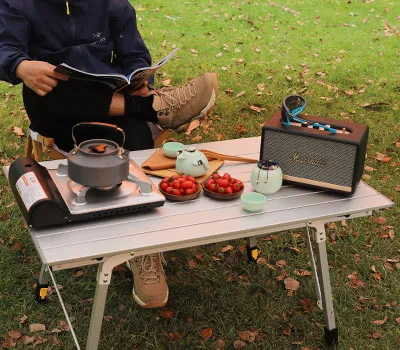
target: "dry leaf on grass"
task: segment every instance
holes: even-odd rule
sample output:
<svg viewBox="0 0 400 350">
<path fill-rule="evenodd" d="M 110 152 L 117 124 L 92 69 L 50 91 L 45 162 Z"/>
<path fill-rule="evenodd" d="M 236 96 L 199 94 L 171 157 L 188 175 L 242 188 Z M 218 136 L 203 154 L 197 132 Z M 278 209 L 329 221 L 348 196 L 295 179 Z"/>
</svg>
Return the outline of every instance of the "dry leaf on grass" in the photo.
<svg viewBox="0 0 400 350">
<path fill-rule="evenodd" d="M 388 317 L 389 316 L 385 316 L 383 320 L 376 320 L 372 321 L 373 324 L 378 325 L 382 325 L 387 321 Z"/>
<path fill-rule="evenodd" d="M 158 309 L 157 311 L 160 317 L 164 318 L 165 319 L 170 319 L 175 315 L 175 311 L 171 309 L 167 308 L 161 308 L 163 309 Z"/>
<path fill-rule="evenodd" d="M 17 138 L 20 138 L 26 135 L 24 133 L 22 129 L 22 128 L 15 126 L 12 127 L 8 130 L 14 133 L 19 137 Z"/>
<path fill-rule="evenodd" d="M 221 249 L 222 254 L 223 253 L 224 253 L 228 251 L 233 250 L 233 246 L 232 245 L 228 245 L 224 247 Z"/>
<path fill-rule="evenodd" d="M 203 330 L 202 330 L 200 334 L 201 334 L 202 339 L 206 340 L 210 338 L 211 337 L 213 333 L 212 328 L 207 328 Z"/>
<path fill-rule="evenodd" d="M 196 119 L 194 120 L 189 124 L 188 128 L 185 133 L 186 135 L 190 135 L 192 131 L 199 127 L 200 125 L 200 120 Z"/>
<path fill-rule="evenodd" d="M 170 87 L 172 82 L 172 79 L 167 79 L 161 82 L 162 86 L 166 87 Z"/>
<path fill-rule="evenodd" d="M 296 280 L 292 278 L 288 277 L 284 279 L 285 288 L 290 291 L 289 292 L 288 295 L 291 296 L 295 290 L 296 292 L 301 284 Z"/>
<path fill-rule="evenodd" d="M 382 225 L 386 223 L 386 218 L 382 217 L 377 217 L 376 219 L 375 217 L 375 222 L 380 225 Z"/>
<path fill-rule="evenodd" d="M 244 341 L 240 340 L 236 340 L 235 342 L 234 340 L 233 346 L 234 344 L 234 349 L 241 349 L 247 346 L 247 345 Z"/>
<path fill-rule="evenodd" d="M 30 324 L 29 327 L 31 334 L 32 332 L 45 331 L 46 329 L 46 328 L 44 324 Z"/>
</svg>

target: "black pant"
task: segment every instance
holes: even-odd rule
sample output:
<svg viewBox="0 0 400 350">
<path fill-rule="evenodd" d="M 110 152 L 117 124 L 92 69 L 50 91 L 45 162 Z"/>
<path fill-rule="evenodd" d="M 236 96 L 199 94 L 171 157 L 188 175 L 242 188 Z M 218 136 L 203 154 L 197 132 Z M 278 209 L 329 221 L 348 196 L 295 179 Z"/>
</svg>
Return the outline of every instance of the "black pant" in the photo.
<svg viewBox="0 0 400 350">
<path fill-rule="evenodd" d="M 67 151 L 73 149 L 72 131 L 72 127 L 79 122 L 83 122 L 94 121 L 115 124 L 124 130 L 126 137 L 124 148 L 130 150 L 137 150 L 151 148 L 154 146 L 151 132 L 144 117 L 127 116 L 109 117 L 108 114 L 113 93 L 112 89 L 105 85 L 74 80 L 69 80 L 65 82 L 60 81 L 57 87 L 45 96 L 41 97 L 32 90 L 24 85 L 23 90 L 23 99 L 26 110 L 31 123 L 30 128 L 44 136 L 50 137 L 54 138 L 55 142 L 60 149 Z M 147 105 L 142 110 L 149 110 L 151 103 L 150 98 L 139 98 L 134 99 L 140 110 L 140 105 Z"/>
</svg>

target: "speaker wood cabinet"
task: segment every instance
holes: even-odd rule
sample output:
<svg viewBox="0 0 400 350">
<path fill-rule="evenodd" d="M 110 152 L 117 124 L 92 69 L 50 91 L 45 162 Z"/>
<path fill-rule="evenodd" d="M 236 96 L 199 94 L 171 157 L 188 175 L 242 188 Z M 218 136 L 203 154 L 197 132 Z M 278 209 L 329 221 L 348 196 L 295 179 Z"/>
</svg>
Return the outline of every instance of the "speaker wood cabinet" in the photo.
<svg viewBox="0 0 400 350">
<path fill-rule="evenodd" d="M 288 183 L 320 189 L 349 194 L 353 193 L 362 176 L 367 145 L 368 135 L 368 126 L 360 124 L 322 118 L 314 116 L 306 116 L 305 119 L 322 124 L 329 125 L 339 131 L 334 134 L 327 131 L 305 126 L 295 123 L 288 127 L 282 127 L 281 122 L 281 113 L 277 112 L 263 125 L 260 152 L 260 160 L 272 160 L 278 162 L 283 172 L 284 183 Z"/>
</svg>

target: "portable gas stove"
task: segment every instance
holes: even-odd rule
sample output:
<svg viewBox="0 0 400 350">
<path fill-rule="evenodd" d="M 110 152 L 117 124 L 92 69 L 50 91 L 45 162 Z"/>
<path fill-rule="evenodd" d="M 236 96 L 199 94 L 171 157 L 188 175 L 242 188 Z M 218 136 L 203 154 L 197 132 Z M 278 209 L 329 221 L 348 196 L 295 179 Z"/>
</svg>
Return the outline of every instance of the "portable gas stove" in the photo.
<svg viewBox="0 0 400 350">
<path fill-rule="evenodd" d="M 28 157 L 21 157 L 12 163 L 9 169 L 9 180 L 10 186 L 25 220 L 30 227 L 40 228 L 113 216 L 151 209 L 164 205 L 165 198 L 134 161 L 129 159 L 129 174 L 127 178 L 117 185 L 102 187 L 88 187 L 72 181 L 68 176 L 67 161 L 62 161 L 57 168 L 51 169 L 45 167 Z"/>
</svg>

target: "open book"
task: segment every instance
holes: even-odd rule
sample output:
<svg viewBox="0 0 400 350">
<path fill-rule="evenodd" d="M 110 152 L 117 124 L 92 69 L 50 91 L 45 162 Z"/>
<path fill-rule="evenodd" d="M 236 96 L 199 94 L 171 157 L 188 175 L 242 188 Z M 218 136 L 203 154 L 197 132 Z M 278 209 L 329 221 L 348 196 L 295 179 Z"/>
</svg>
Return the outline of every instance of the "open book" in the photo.
<svg viewBox="0 0 400 350">
<path fill-rule="evenodd" d="M 73 79 L 89 81 L 102 83 L 108 85 L 115 91 L 119 91 L 127 87 L 134 91 L 140 88 L 144 83 L 147 80 L 162 66 L 168 62 L 178 49 L 177 47 L 172 52 L 155 64 L 149 67 L 138 68 L 127 76 L 115 73 L 99 74 L 89 73 L 70 66 L 65 63 L 59 64 L 55 69 L 56 72 L 62 73 Z"/>
</svg>

